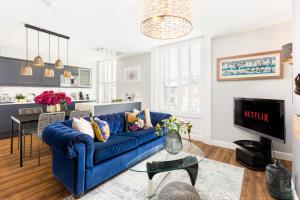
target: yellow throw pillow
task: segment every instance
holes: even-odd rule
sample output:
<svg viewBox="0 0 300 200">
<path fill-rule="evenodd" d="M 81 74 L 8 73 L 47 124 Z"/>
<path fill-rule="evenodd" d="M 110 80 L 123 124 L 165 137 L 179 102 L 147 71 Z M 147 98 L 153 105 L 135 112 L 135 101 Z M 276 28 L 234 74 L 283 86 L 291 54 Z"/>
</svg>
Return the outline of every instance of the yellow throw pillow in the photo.
<svg viewBox="0 0 300 200">
<path fill-rule="evenodd" d="M 96 118 L 91 117 L 90 119 L 95 135 L 99 142 L 106 142 L 108 139 L 110 135 L 110 131 L 109 126 L 107 122 L 99 119 L 100 118 L 94 117 Z"/>
</svg>

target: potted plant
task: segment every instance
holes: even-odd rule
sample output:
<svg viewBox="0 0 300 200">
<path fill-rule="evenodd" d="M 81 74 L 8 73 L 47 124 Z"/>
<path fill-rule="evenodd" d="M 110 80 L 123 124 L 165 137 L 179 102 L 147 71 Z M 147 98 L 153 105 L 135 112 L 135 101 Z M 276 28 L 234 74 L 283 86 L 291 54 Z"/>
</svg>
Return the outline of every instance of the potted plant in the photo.
<svg viewBox="0 0 300 200">
<path fill-rule="evenodd" d="M 15 98 L 18 103 L 22 103 L 26 101 L 25 100 L 26 97 L 21 94 L 16 94 L 16 97 Z"/>
<path fill-rule="evenodd" d="M 192 127 L 191 123 L 183 123 L 174 117 L 170 117 L 170 118 L 162 120 L 161 123 L 156 124 L 156 134 L 158 135 L 162 135 L 166 133 L 165 144 L 165 148 L 167 152 L 174 155 L 177 154 L 182 151 L 183 148 L 182 141 L 180 134 L 184 134 L 189 133 Z"/>
</svg>

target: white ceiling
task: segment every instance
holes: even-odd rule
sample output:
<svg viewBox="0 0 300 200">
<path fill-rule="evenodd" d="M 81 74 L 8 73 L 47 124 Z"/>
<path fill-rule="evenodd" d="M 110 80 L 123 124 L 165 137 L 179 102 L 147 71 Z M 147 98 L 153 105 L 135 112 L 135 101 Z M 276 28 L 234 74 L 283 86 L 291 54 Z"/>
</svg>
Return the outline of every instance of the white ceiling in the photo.
<svg viewBox="0 0 300 200">
<path fill-rule="evenodd" d="M 132 54 L 147 51 L 151 47 L 166 43 L 173 42 L 177 40 L 165 41 L 161 41 L 148 38 L 143 35 L 139 29 L 139 0 L 28 0 L 1 0 L 0 5 L 0 25 L 1 29 L 0 34 L 0 47 L 25 50 L 25 29 L 23 24 L 27 23 L 57 32 L 71 36 L 70 45 L 70 56 L 72 60 L 80 60 L 88 63 L 93 61 L 99 59 L 99 55 L 90 49 L 96 46 L 101 46 L 123 52 L 127 54 Z M 292 0 L 195 0 L 194 13 L 194 28 L 191 34 L 179 40 L 200 36 L 205 34 L 213 37 L 231 33 L 240 32 L 281 23 L 291 21 L 292 17 Z M 33 56 L 36 52 L 36 33 L 30 30 L 30 51 Z M 41 41 L 42 55 L 47 54 L 48 46 L 46 35 L 41 35 Z M 52 41 L 52 55 L 51 60 L 55 60 L 57 53 L 57 41 L 53 36 Z M 62 40 L 61 44 L 62 48 L 60 52 L 65 53 L 65 44 Z M 55 6 L 49 6 L 44 2 L 51 2 Z"/>
</svg>

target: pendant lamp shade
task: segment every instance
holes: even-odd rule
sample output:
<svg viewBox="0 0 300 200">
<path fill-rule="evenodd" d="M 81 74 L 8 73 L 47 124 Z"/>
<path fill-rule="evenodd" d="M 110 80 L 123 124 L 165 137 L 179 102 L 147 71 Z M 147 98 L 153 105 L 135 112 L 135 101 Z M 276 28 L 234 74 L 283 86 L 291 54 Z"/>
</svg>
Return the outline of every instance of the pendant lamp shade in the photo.
<svg viewBox="0 0 300 200">
<path fill-rule="evenodd" d="M 58 39 L 58 58 L 55 63 L 55 67 L 56 69 L 60 69 L 64 68 L 63 63 L 60 59 L 60 47 L 59 36 Z"/>
<path fill-rule="evenodd" d="M 58 60 L 56 60 L 55 64 L 55 68 L 58 69 L 63 69 L 64 67 L 62 62 L 59 58 Z"/>
<path fill-rule="evenodd" d="M 42 57 L 40 57 L 39 55 L 35 57 L 33 61 L 34 66 L 40 67 L 44 66 L 44 63 Z"/>
<path fill-rule="evenodd" d="M 34 66 L 40 67 L 44 66 L 44 63 L 42 57 L 40 56 L 39 47 L 39 30 L 38 32 L 38 55 L 34 58 L 33 63 Z"/>
<path fill-rule="evenodd" d="M 25 64 L 27 65 L 21 67 L 20 75 L 21 74 L 23 76 L 32 76 L 33 75 L 32 68 L 29 64 Z"/>
<path fill-rule="evenodd" d="M 54 71 L 53 69 L 46 68 L 44 72 L 44 76 L 50 78 L 54 77 L 55 76 Z"/>
<path fill-rule="evenodd" d="M 50 45 L 50 33 L 49 35 L 49 61 L 48 68 L 46 68 L 44 72 L 44 76 L 50 78 L 54 77 L 54 70 L 50 68 L 50 61 L 51 57 L 50 54 L 51 50 Z"/>
<path fill-rule="evenodd" d="M 21 67 L 20 71 L 20 75 L 25 76 L 32 76 L 33 74 L 32 67 L 29 65 L 28 60 L 28 28 L 26 28 L 26 63 L 25 65 Z"/>
<path fill-rule="evenodd" d="M 140 0 L 141 23 L 140 28 L 142 33 L 147 36 L 152 38 L 159 39 L 173 39 L 185 36 L 191 32 L 193 27 L 192 22 L 192 0 Z"/>
</svg>

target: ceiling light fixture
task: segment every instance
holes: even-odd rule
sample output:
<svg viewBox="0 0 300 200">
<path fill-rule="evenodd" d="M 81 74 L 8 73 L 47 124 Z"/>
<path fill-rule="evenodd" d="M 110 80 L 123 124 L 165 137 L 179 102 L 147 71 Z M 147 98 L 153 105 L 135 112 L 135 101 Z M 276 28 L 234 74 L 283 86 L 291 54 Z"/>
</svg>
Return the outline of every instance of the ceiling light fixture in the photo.
<svg viewBox="0 0 300 200">
<path fill-rule="evenodd" d="M 50 78 L 54 77 L 54 70 L 50 68 L 50 62 L 51 58 L 50 54 L 51 50 L 50 45 L 50 33 L 49 35 L 49 59 L 48 68 L 46 68 L 44 72 L 44 76 Z"/>
<path fill-rule="evenodd" d="M 60 59 L 60 40 L 59 39 L 61 38 L 58 37 L 58 58 L 55 63 L 55 68 L 58 69 L 63 69 L 64 68 L 63 63 Z"/>
<path fill-rule="evenodd" d="M 191 32 L 193 27 L 192 22 L 192 0 L 141 0 L 141 23 L 140 28 L 142 33 L 147 36 L 152 38 L 159 39 L 173 39 L 185 36 Z"/>
<path fill-rule="evenodd" d="M 42 57 L 41 58 L 40 53 L 39 49 L 40 51 L 39 42 L 39 30 L 38 32 L 38 55 L 34 58 L 33 63 L 34 67 L 35 66 L 41 67 L 45 65 L 44 64 Z"/>
<path fill-rule="evenodd" d="M 29 64 L 28 61 L 28 28 L 26 28 L 26 61 L 25 66 L 22 66 L 20 71 L 20 75 L 25 76 L 31 76 L 33 75 L 32 68 Z"/>
</svg>

